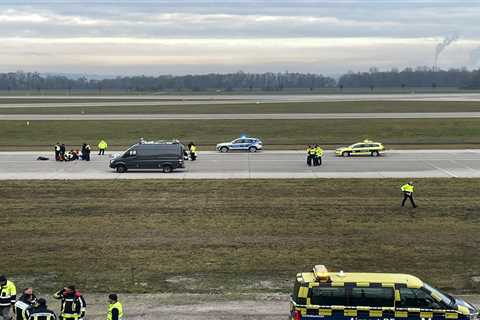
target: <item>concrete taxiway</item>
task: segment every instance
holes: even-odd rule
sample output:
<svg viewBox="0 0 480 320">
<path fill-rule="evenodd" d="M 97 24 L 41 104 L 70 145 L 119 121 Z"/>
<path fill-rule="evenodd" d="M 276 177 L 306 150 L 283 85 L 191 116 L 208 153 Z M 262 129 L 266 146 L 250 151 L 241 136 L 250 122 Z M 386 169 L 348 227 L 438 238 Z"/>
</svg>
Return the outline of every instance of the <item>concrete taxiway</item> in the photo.
<svg viewBox="0 0 480 320">
<path fill-rule="evenodd" d="M 38 152 L 0 152 L 0 180 L 15 179 L 249 179 L 298 178 L 413 178 L 436 177 L 455 177 L 476 178 L 480 177 L 480 149 L 474 150 L 413 150 L 391 151 L 384 156 L 378 157 L 362 157 L 340 158 L 335 157 L 332 151 L 327 151 L 324 160 L 324 164 L 319 167 L 307 167 L 305 161 L 305 155 L 303 151 L 266 151 L 255 153 L 231 153 L 201 152 L 198 160 L 194 162 L 186 161 L 186 169 L 167 174 L 157 171 L 130 171 L 124 174 L 119 174 L 108 167 L 109 155 L 101 156 L 93 155 L 91 162 L 77 161 L 72 162 L 36 161 L 37 156 L 42 155 L 52 158 L 52 153 Z"/>
</svg>

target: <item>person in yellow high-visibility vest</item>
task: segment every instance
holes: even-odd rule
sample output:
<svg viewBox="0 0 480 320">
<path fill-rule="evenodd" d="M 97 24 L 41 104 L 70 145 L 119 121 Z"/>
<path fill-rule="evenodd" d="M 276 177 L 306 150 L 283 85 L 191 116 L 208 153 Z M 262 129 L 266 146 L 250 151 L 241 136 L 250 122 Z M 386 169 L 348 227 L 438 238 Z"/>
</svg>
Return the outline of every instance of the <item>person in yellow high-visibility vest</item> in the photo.
<svg viewBox="0 0 480 320">
<path fill-rule="evenodd" d="M 412 181 L 411 181 L 406 184 L 402 185 L 401 190 L 403 193 L 404 197 L 402 203 L 402 207 L 404 207 L 406 200 L 409 199 L 414 209 L 415 208 L 417 207 L 414 201 L 413 196 L 414 190 L 414 186 Z"/>
<path fill-rule="evenodd" d="M 15 312 L 14 307 L 16 300 L 16 288 L 15 284 L 11 281 L 7 279 L 6 275 L 0 275 L 0 320 L 11 320 L 11 311 Z"/>
<path fill-rule="evenodd" d="M 118 301 L 118 295 L 113 293 L 109 295 L 109 304 L 108 309 L 107 320 L 122 320 L 123 318 L 123 308 L 122 304 Z"/>
<path fill-rule="evenodd" d="M 197 154 L 197 149 L 196 145 L 192 142 L 191 141 L 188 145 L 190 153 L 190 157 L 191 161 L 195 161 L 197 157 L 198 153 Z"/>
<path fill-rule="evenodd" d="M 105 150 L 106 150 L 108 146 L 107 142 L 103 139 L 98 143 L 99 155 L 103 155 L 105 154 Z"/>
<path fill-rule="evenodd" d="M 322 159 L 324 152 L 322 148 L 320 146 L 316 145 L 315 150 L 315 166 L 319 166 L 322 165 Z"/>
</svg>

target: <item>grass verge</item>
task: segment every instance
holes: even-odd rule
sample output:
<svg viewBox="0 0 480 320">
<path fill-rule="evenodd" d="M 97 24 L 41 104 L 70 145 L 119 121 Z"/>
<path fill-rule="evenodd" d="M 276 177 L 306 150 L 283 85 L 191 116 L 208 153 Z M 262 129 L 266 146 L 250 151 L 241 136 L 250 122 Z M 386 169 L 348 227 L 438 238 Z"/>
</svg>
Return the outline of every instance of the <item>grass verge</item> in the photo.
<svg viewBox="0 0 480 320">
<path fill-rule="evenodd" d="M 441 102 L 421 101 L 349 101 L 327 102 L 265 103 L 214 104 L 208 105 L 172 105 L 150 106 L 146 105 L 120 106 L 88 106 L 89 102 L 115 102 L 115 99 L 101 100 L 38 100 L 33 99 L 28 101 L 14 100 L 19 103 L 63 103 L 82 102 L 87 104 L 85 107 L 36 107 L 14 108 L 0 108 L 0 114 L 101 114 L 105 113 L 112 114 L 139 114 L 143 113 L 166 114 L 215 114 L 219 113 L 228 114 L 240 113 L 245 114 L 272 113 L 334 113 L 379 112 L 383 113 L 398 112 L 476 112 L 480 111 L 480 102 L 465 102 L 445 101 Z M 144 101 L 140 96 L 137 100 L 131 99 L 124 101 L 140 102 Z M 5 102 L 0 99 L 0 103 Z"/>
<path fill-rule="evenodd" d="M 148 139 L 166 139 L 177 138 L 185 142 L 194 141 L 205 149 L 212 149 L 216 143 L 230 141 L 242 134 L 252 135 L 263 139 L 266 149 L 293 148 L 301 148 L 310 143 L 319 143 L 325 146 L 345 145 L 367 138 L 378 140 L 388 145 L 403 145 L 408 148 L 423 148 L 437 145 L 448 146 L 452 148 L 476 145 L 480 143 L 480 119 L 374 119 L 370 120 L 232 120 L 142 120 L 120 121 L 31 121 L 28 127 L 24 121 L 0 121 L 0 149 L 31 149 L 36 150 L 50 148 L 57 140 L 68 145 L 78 146 L 85 142 L 96 144 L 100 138 L 105 138 L 112 148 L 122 149 L 136 142 L 141 137 Z"/>
<path fill-rule="evenodd" d="M 66 283 L 77 283 L 84 291 L 109 292 L 237 293 L 289 292 L 296 272 L 308 270 L 315 264 L 323 263 L 336 270 L 413 273 L 444 289 L 456 291 L 469 289 L 469 277 L 478 274 L 480 263 L 478 234 L 480 230 L 479 179 L 420 179 L 416 181 L 418 209 L 400 208 L 399 186 L 403 181 L 394 179 L 372 180 L 226 180 L 176 181 L 167 180 L 107 181 L 4 181 L 0 190 L 2 225 L 2 270 L 16 280 L 19 286 L 33 285 L 42 290 L 52 290 Z"/>
</svg>

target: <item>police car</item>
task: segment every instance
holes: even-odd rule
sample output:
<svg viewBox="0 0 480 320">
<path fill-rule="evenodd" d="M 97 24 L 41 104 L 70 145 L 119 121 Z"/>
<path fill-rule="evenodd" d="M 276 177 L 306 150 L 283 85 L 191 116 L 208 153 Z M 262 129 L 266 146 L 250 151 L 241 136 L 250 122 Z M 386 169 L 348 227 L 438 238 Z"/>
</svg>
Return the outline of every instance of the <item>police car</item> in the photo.
<svg viewBox="0 0 480 320">
<path fill-rule="evenodd" d="M 336 156 L 341 156 L 345 157 L 362 155 L 379 156 L 385 152 L 385 149 L 382 143 L 376 142 L 369 140 L 365 140 L 362 142 L 356 143 L 349 146 L 336 149 Z"/>
<path fill-rule="evenodd" d="M 216 145 L 216 150 L 225 153 L 231 151 L 238 150 L 242 150 L 250 152 L 255 152 L 263 149 L 263 144 L 261 140 L 257 138 L 243 137 L 234 140 L 230 142 L 220 143 Z"/>
<path fill-rule="evenodd" d="M 392 319 L 407 320 L 447 320 L 451 319 L 464 320 L 478 319 L 479 310 L 472 304 L 436 289 L 414 276 L 406 274 L 384 273 L 369 273 L 329 272 L 324 265 L 316 265 L 311 272 L 298 273 L 291 298 L 290 319 L 295 320 L 309 319 L 336 320 L 349 320 L 354 319 L 377 320 Z"/>
</svg>

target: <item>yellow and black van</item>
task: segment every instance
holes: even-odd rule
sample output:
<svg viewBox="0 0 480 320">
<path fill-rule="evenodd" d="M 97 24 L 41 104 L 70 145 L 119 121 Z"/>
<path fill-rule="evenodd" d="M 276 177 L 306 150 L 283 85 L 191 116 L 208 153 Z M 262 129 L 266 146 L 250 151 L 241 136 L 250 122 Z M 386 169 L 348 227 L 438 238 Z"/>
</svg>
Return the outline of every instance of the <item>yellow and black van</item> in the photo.
<svg viewBox="0 0 480 320">
<path fill-rule="evenodd" d="M 467 320 L 477 320 L 478 312 L 477 308 L 468 302 L 453 297 L 430 286 L 414 276 L 405 274 L 367 273 L 330 272 L 322 265 L 316 265 L 312 272 L 301 273 L 297 274 L 291 301 L 291 311 L 290 315 L 292 320 L 310 319 L 339 320 L 391 320 L 395 319 L 406 320 L 446 320 L 450 319 Z"/>
</svg>

